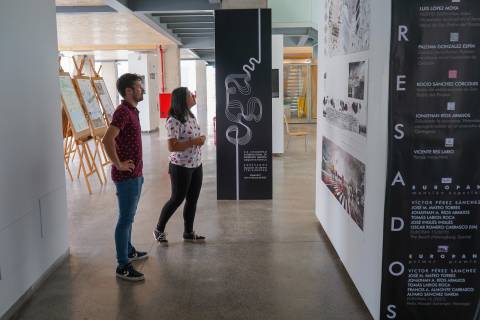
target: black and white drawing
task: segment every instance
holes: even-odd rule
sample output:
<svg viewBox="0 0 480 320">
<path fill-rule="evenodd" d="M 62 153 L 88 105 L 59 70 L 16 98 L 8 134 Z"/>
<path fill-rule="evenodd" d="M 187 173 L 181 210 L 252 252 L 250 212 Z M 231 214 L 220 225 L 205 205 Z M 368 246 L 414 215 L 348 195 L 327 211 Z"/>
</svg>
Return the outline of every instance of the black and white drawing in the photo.
<svg viewBox="0 0 480 320">
<path fill-rule="evenodd" d="M 364 100 L 365 94 L 365 90 L 366 70 L 367 66 L 366 61 L 360 61 L 354 62 L 349 63 L 348 91 L 348 97 L 361 100 Z"/>
<path fill-rule="evenodd" d="M 368 107 L 368 59 L 359 60 L 336 62 L 328 69 L 330 72 L 324 74 L 324 90 L 325 94 L 321 100 L 322 112 L 323 116 L 327 122 L 336 127 L 359 134 L 366 137 L 367 133 Z"/>
<path fill-rule="evenodd" d="M 359 134 L 359 135 L 366 136 L 367 132 L 367 109 L 366 102 L 356 101 L 352 99 L 342 99 L 325 96 L 322 101 L 323 113 L 323 117 L 333 126 Z"/>
<path fill-rule="evenodd" d="M 327 0 L 327 32 L 326 36 L 327 44 L 327 51 L 330 56 L 347 54 L 357 52 L 369 50 L 370 22 L 370 0 Z"/>
</svg>

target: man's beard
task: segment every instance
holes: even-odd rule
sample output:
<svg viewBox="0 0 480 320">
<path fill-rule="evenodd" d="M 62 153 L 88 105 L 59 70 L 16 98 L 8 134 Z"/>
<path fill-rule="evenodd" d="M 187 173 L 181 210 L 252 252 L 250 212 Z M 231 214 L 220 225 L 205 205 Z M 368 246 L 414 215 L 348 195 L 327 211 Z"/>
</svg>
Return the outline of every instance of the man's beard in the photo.
<svg viewBox="0 0 480 320">
<path fill-rule="evenodd" d="M 135 97 L 135 100 L 137 103 L 143 101 L 143 95 L 139 97 Z"/>
</svg>

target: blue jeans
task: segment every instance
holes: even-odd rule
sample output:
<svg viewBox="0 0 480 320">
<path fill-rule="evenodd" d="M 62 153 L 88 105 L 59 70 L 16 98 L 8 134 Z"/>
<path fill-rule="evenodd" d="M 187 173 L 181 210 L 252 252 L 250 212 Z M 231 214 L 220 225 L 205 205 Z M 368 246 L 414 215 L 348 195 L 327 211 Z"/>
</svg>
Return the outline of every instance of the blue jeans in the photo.
<svg viewBox="0 0 480 320">
<path fill-rule="evenodd" d="M 131 243 L 131 239 L 132 223 L 133 223 L 141 193 L 142 186 L 144 181 L 144 177 L 138 177 L 115 183 L 117 191 L 116 193 L 118 201 L 119 215 L 115 231 L 115 238 L 116 250 L 118 265 L 122 267 L 128 264 L 128 254 L 133 251 L 133 247 Z"/>
</svg>

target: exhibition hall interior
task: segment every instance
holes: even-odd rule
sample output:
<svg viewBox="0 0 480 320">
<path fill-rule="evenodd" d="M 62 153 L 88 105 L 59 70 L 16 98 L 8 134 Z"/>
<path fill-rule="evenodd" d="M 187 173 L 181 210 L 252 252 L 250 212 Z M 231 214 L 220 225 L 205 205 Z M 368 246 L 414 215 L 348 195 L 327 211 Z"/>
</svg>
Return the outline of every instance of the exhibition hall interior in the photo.
<svg viewBox="0 0 480 320">
<path fill-rule="evenodd" d="M 215 319 L 428 320 L 451 319 L 480 320 L 479 224 L 480 220 L 480 152 L 480 112 L 477 106 L 480 96 L 480 2 L 473 0 L 18 0 L 0 2 L 0 104 L 0 320 L 25 319 Z"/>
</svg>

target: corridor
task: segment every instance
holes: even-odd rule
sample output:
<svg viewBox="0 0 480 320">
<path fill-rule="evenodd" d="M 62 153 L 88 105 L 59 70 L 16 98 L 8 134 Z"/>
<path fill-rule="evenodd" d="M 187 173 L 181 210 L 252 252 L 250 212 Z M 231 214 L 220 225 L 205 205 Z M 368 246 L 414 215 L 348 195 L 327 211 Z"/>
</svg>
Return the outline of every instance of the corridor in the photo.
<svg viewBox="0 0 480 320">
<path fill-rule="evenodd" d="M 370 319 L 368 312 L 323 232 L 314 213 L 315 173 L 315 127 L 302 124 L 312 133 L 309 137 L 308 151 L 304 152 L 303 139 L 291 139 L 289 148 L 283 156 L 273 158 L 274 186 L 274 201 L 217 201 L 215 151 L 212 137 L 203 151 L 204 183 L 198 206 L 195 230 L 207 236 L 206 244 L 183 243 L 181 239 L 183 230 L 182 213 L 178 211 L 167 226 L 169 247 L 161 247 L 153 240 L 152 231 L 162 206 L 169 196 L 170 184 L 167 172 L 166 140 L 160 140 L 158 132 L 143 135 L 145 185 L 133 229 L 134 245 L 140 250 L 149 251 L 149 259 L 135 265 L 146 275 L 146 282 L 130 283 L 116 279 L 113 234 L 116 218 L 116 201 L 112 181 L 102 190 L 92 177 L 94 193 L 89 196 L 82 181 L 67 182 L 71 256 L 39 289 L 18 315 L 18 319 L 173 319 L 177 320 L 256 319 L 262 320 L 297 319 Z"/>
</svg>

